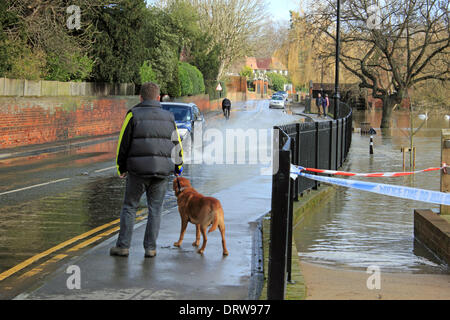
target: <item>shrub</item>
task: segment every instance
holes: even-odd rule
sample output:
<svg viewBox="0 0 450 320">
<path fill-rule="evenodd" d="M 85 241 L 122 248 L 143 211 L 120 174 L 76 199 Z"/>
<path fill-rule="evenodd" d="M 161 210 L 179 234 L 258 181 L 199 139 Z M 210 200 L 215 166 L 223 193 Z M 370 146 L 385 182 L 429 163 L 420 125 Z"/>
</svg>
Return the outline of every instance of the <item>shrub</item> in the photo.
<svg viewBox="0 0 450 320">
<path fill-rule="evenodd" d="M 251 79 L 253 75 L 253 71 L 252 68 L 248 66 L 244 66 L 240 73 L 239 74 L 239 75 L 244 77 L 244 75 L 247 79 Z"/>
<path fill-rule="evenodd" d="M 156 79 L 156 74 L 153 70 L 151 66 L 149 61 L 144 61 L 143 65 L 140 68 L 139 74 L 140 74 L 141 83 L 152 82 L 156 82 L 157 78 Z"/>
<path fill-rule="evenodd" d="M 201 72 L 195 67 L 185 62 L 179 62 L 179 78 L 181 93 L 182 96 L 187 96 L 201 94 L 205 92 L 205 86 L 203 76 Z"/>
<path fill-rule="evenodd" d="M 286 84 L 288 83 L 288 79 L 282 75 L 277 73 L 271 72 L 272 73 L 267 73 L 267 77 L 269 78 L 269 87 L 275 91 L 280 91 L 284 90 L 284 84 Z"/>
</svg>

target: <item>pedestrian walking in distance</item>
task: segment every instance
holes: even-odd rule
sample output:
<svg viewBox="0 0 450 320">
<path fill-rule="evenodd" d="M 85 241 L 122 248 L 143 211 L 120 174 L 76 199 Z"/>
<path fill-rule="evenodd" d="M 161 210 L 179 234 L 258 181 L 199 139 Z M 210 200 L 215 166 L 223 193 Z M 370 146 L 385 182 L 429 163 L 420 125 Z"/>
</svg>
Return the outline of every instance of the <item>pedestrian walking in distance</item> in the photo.
<svg viewBox="0 0 450 320">
<path fill-rule="evenodd" d="M 321 113 L 322 99 L 322 97 L 320 93 L 319 92 L 315 102 L 316 104 L 316 106 L 318 110 L 318 114 L 320 117 Z"/>
<path fill-rule="evenodd" d="M 110 256 L 128 256 L 131 243 L 137 209 L 142 195 L 146 192 L 148 209 L 148 219 L 143 242 L 146 257 L 154 257 L 156 253 L 156 243 L 160 227 L 162 206 L 169 182 L 174 172 L 179 175 L 183 169 L 183 152 L 180 138 L 172 112 L 161 109 L 160 98 L 160 90 L 158 85 L 148 82 L 141 85 L 140 98 L 141 102 L 128 111 L 120 133 L 117 149 L 116 163 L 119 176 L 126 179 L 126 187 L 123 205 L 120 215 L 120 230 L 116 246 L 110 249 Z"/>
<path fill-rule="evenodd" d="M 231 102 L 228 98 L 224 98 L 222 102 L 222 108 L 225 118 L 228 120 L 230 116 Z"/>
<path fill-rule="evenodd" d="M 328 94 L 325 94 L 325 97 L 323 98 L 322 99 L 323 114 L 326 119 L 327 113 L 327 109 L 329 106 L 329 101 Z"/>
</svg>

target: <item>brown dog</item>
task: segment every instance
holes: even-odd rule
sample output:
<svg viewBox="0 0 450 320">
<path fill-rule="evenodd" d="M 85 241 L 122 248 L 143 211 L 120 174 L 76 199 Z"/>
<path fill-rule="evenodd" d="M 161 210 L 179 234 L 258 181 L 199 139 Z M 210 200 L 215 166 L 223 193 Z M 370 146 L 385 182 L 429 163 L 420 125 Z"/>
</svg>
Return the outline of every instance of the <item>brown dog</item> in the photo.
<svg viewBox="0 0 450 320">
<path fill-rule="evenodd" d="M 177 198 L 178 207 L 181 219 L 181 231 L 179 240 L 173 246 L 180 247 L 182 243 L 188 222 L 190 222 L 196 225 L 196 241 L 191 245 L 199 247 L 200 238 L 200 232 L 203 236 L 203 242 L 202 246 L 198 251 L 198 253 L 203 254 L 206 246 L 207 240 L 206 230 L 209 225 L 212 225 L 208 232 L 208 233 L 213 231 L 218 227 L 221 233 L 222 239 L 223 255 L 228 255 L 228 251 L 226 247 L 225 235 L 224 214 L 223 209 L 219 200 L 212 197 L 206 197 L 197 192 L 191 185 L 189 180 L 182 177 L 174 178 L 173 185 L 173 189 Z"/>
</svg>

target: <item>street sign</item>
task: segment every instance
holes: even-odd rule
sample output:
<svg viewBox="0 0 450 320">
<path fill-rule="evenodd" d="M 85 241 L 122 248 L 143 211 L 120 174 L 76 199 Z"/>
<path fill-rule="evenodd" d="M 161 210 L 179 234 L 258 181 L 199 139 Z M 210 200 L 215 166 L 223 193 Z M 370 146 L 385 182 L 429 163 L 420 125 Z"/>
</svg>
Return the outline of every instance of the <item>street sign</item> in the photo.
<svg viewBox="0 0 450 320">
<path fill-rule="evenodd" d="M 222 91 L 222 87 L 221 87 L 220 83 L 219 83 L 216 88 L 216 91 Z"/>
</svg>

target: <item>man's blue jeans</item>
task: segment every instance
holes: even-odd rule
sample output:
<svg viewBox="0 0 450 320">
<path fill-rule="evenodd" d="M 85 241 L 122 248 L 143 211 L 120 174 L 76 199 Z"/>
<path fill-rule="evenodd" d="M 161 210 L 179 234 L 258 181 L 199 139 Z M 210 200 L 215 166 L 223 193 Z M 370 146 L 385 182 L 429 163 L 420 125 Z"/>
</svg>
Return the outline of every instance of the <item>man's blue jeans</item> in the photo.
<svg viewBox="0 0 450 320">
<path fill-rule="evenodd" d="M 124 201 L 120 217 L 120 231 L 116 246 L 122 248 L 130 248 L 132 236 L 138 206 L 144 191 L 147 197 L 148 212 L 148 219 L 143 243 L 145 250 L 156 250 L 156 241 L 159 233 L 162 207 L 168 184 L 168 178 L 144 178 L 134 175 L 128 173 L 127 177 Z"/>
</svg>

